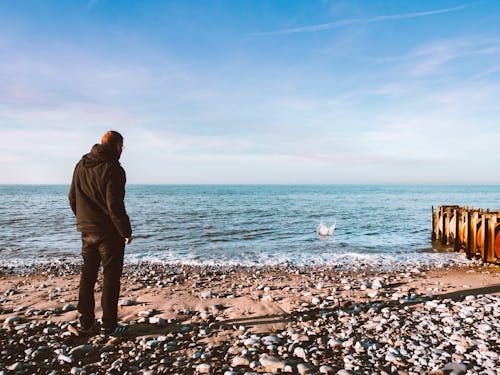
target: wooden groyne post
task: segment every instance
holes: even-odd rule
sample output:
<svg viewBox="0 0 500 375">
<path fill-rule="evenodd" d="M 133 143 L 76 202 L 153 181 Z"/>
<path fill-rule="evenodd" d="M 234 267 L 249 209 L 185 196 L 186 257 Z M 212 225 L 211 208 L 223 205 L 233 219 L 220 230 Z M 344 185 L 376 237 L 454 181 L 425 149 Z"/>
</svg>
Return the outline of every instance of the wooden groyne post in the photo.
<svg viewBox="0 0 500 375">
<path fill-rule="evenodd" d="M 438 206 L 435 210 L 432 206 L 432 241 L 438 241 L 444 245 L 453 246 L 455 251 L 465 251 L 468 258 L 480 258 L 485 262 L 492 263 L 496 263 L 500 262 L 500 210 L 493 212 L 486 210 L 464 207 L 454 206 Z"/>
</svg>

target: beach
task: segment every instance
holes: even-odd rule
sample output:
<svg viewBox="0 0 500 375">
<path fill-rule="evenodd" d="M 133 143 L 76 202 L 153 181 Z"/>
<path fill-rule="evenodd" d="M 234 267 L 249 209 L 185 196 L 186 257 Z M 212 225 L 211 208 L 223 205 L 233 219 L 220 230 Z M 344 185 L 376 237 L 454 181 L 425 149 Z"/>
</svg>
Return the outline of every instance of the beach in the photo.
<svg viewBox="0 0 500 375">
<path fill-rule="evenodd" d="M 498 374 L 500 345 L 500 266 L 472 262 L 450 266 L 417 266 L 383 271 L 364 266 L 301 267 L 289 265 L 263 267 L 170 265 L 149 263 L 127 264 L 124 270 L 119 306 L 119 320 L 130 328 L 126 336 L 115 338 L 98 334 L 82 335 L 76 331 L 79 263 L 55 263 L 22 268 L 1 267 L 0 272 L 0 373 L 49 373 L 96 374 L 113 373 L 178 374 L 201 373 L 227 374 L 280 373 L 307 374 Z M 100 318 L 100 278 L 96 287 L 96 312 Z"/>
</svg>

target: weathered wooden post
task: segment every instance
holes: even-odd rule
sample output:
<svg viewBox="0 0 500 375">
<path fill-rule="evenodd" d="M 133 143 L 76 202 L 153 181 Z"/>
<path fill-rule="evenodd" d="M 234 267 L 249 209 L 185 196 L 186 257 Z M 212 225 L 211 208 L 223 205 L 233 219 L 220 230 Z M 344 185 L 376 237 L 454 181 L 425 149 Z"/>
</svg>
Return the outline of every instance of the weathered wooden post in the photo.
<svg viewBox="0 0 500 375">
<path fill-rule="evenodd" d="M 496 256 L 500 262 L 500 223 L 498 223 L 499 219 L 498 215 L 497 218 L 496 232 L 495 239 L 495 252 Z"/>
<path fill-rule="evenodd" d="M 444 210 L 443 206 L 439 206 L 438 217 L 438 239 L 442 242 L 443 242 L 443 238 L 444 234 L 443 235 L 444 221 Z"/>
<path fill-rule="evenodd" d="M 464 220 L 463 225 L 463 245 L 467 250 L 469 239 L 469 229 L 468 231 L 469 223 L 469 211 L 467 207 L 464 207 L 463 216 Z"/>
<path fill-rule="evenodd" d="M 451 211 L 450 207 L 446 207 L 444 215 L 444 235 L 442 241 L 442 243 L 446 243 L 446 245 L 449 245 L 450 229 L 450 221 Z"/>
<path fill-rule="evenodd" d="M 468 258 L 472 258 L 476 254 L 477 248 L 477 232 L 478 216 L 478 212 L 474 210 L 470 213 L 470 217 L 468 230 L 469 232 L 468 239 L 467 256 Z"/>
<path fill-rule="evenodd" d="M 484 260 L 485 258 L 485 239 L 487 230 L 486 225 L 486 219 L 487 215 L 483 213 L 481 213 L 480 217 L 481 227 L 479 228 L 478 235 L 477 243 L 480 248 L 480 254 L 482 259 Z"/>
<path fill-rule="evenodd" d="M 466 209 L 462 208 L 459 208 L 456 213 L 457 221 L 457 233 L 456 235 L 454 245 L 455 243 L 454 249 L 457 253 L 458 252 L 464 247 L 466 247 L 465 233 L 467 233 L 466 227 L 465 222 L 466 224 L 466 217 L 467 213 Z"/>
<path fill-rule="evenodd" d="M 432 232 L 431 237 L 432 241 L 435 241 L 438 237 L 438 223 L 439 219 L 437 210 L 435 211 L 433 205 L 431 209 L 432 219 Z M 439 208 L 440 207 L 436 208 L 439 209 Z"/>
<path fill-rule="evenodd" d="M 486 250 L 485 253 L 485 257 L 482 259 L 486 262 L 493 262 L 495 259 L 495 231 L 497 223 L 497 219 L 498 219 L 496 214 L 490 214 L 488 218 L 488 227 L 485 246 Z"/>
<path fill-rule="evenodd" d="M 449 242 L 454 244 L 454 247 L 456 243 L 458 230 L 457 229 L 458 222 L 457 217 L 457 208 L 456 206 L 452 208 L 451 207 L 450 229 L 449 227 L 450 233 L 449 238 Z"/>
</svg>

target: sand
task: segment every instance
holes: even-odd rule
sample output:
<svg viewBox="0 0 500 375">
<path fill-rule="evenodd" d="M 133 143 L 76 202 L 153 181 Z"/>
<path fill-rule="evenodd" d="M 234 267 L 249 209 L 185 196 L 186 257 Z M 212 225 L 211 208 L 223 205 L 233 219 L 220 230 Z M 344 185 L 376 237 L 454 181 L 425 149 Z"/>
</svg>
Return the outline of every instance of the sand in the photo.
<svg viewBox="0 0 500 375">
<path fill-rule="evenodd" d="M 126 266 L 122 280 L 119 320 L 130 328 L 126 337 L 115 339 L 96 334 L 86 336 L 73 334 L 77 321 L 79 266 L 70 264 L 49 265 L 19 270 L 0 267 L 0 343 L 4 348 L 0 355 L 0 370 L 15 373 L 78 373 L 82 374 L 121 373 L 176 374 L 207 373 L 232 375 L 261 373 L 414 374 L 498 374 L 500 284 L 500 267 L 496 265 L 481 265 L 476 262 L 469 265 L 436 268 L 418 267 L 388 271 L 349 267 L 214 267 L 143 264 Z M 100 278 L 96 287 L 96 317 L 100 316 Z"/>
<path fill-rule="evenodd" d="M 163 266 L 147 265 L 153 269 L 143 270 L 145 276 L 138 272 L 141 266 L 127 266 L 122 279 L 120 299 L 132 301 L 132 306 L 119 306 L 119 319 L 124 322 L 135 321 L 139 312 L 148 309 L 154 310 L 157 316 L 166 319 L 184 319 L 179 312 L 184 310 L 207 311 L 214 305 L 224 305 L 224 314 L 232 324 L 244 324 L 254 331 L 261 332 L 284 327 L 277 315 L 288 314 L 305 303 L 310 303 L 312 294 L 324 297 L 332 295 L 340 299 L 356 301 L 372 300 L 366 291 L 352 285 L 351 279 L 361 282 L 379 278 L 390 281 L 381 289 L 388 294 L 396 287 L 404 291 L 411 291 L 418 295 L 432 295 L 436 298 L 462 298 L 468 295 L 491 294 L 500 295 L 500 267 L 494 265 L 479 267 L 475 266 L 459 268 L 385 272 L 374 271 L 357 274 L 353 271 L 343 271 L 320 268 L 316 271 L 287 270 L 282 272 L 275 268 L 226 270 L 222 267 L 220 273 L 212 267 L 187 267 L 188 276 L 179 276 L 176 272 L 182 272 L 182 267 L 167 266 L 168 274 L 162 274 Z M 61 308 L 68 303 L 77 306 L 79 274 L 71 274 L 58 276 L 47 270 L 26 275 L 0 275 L 0 295 L 6 296 L 8 291 L 15 290 L 2 305 L 1 322 L 12 313 L 4 311 L 16 310 L 21 306 L 42 310 Z M 54 321 L 71 321 L 77 319 L 78 314 L 75 310 L 54 317 Z M 101 317 L 100 288 L 102 278 L 101 274 L 96 287 L 96 316 Z M 375 298 L 381 299 L 388 298 L 382 294 Z"/>
</svg>

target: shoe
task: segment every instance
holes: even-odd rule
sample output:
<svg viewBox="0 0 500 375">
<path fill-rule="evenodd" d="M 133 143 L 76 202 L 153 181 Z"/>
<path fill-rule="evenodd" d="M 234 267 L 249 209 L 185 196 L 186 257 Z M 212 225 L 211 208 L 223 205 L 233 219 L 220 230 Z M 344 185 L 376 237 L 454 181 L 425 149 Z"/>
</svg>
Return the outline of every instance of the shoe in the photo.
<svg viewBox="0 0 500 375">
<path fill-rule="evenodd" d="M 73 335 L 78 336 L 85 335 L 89 335 L 96 332 L 97 331 L 97 327 L 95 324 L 87 327 L 79 325 L 75 326 L 76 325 L 69 324 L 68 327 L 68 331 L 72 333 Z"/>
<path fill-rule="evenodd" d="M 101 334 L 108 336 L 119 337 L 124 335 L 128 333 L 128 327 L 126 326 L 118 325 L 112 328 L 104 328 L 106 327 L 101 328 Z"/>
</svg>

